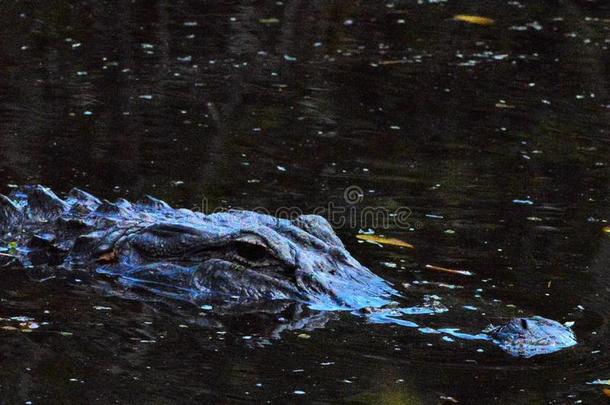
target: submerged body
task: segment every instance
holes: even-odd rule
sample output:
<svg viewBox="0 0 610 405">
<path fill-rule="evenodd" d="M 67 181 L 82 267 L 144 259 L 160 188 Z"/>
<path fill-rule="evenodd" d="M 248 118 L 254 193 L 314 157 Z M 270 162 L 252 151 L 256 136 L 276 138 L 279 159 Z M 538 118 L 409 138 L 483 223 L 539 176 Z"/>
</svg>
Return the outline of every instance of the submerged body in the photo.
<svg viewBox="0 0 610 405">
<path fill-rule="evenodd" d="M 115 276 L 151 290 L 185 299 L 207 298 L 242 304 L 281 300 L 300 302 L 314 309 L 355 311 L 367 308 L 382 308 L 392 303 L 399 293 L 385 281 L 373 273 L 351 256 L 325 219 L 315 215 L 302 215 L 293 220 L 282 219 L 247 211 L 233 211 L 208 215 L 184 209 L 174 209 L 164 202 L 151 197 L 134 204 L 122 199 L 115 202 L 102 201 L 80 189 L 73 189 L 64 201 L 47 188 L 38 185 L 21 187 L 8 197 L 0 195 L 0 241 L 6 245 L 14 242 L 23 247 L 14 253 L 23 264 L 60 266 L 67 269 L 89 269 L 95 272 Z M 512 322 L 485 336 L 513 355 L 525 356 L 552 352 L 572 344 L 554 324 L 540 324 L 540 317 L 533 317 L 530 322 Z M 520 350 L 513 350 L 518 339 Z M 558 338 L 552 339 L 554 333 L 559 333 Z M 529 326 L 543 325 L 537 329 Z"/>
</svg>

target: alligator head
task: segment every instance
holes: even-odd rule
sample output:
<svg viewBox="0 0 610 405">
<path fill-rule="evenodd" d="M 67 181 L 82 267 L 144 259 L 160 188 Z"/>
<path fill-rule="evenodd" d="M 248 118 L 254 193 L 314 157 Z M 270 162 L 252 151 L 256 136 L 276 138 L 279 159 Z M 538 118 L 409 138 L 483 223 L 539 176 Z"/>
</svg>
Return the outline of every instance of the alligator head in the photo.
<svg viewBox="0 0 610 405">
<path fill-rule="evenodd" d="M 139 224 L 126 230 L 100 236 L 93 247 L 93 257 L 104 264 L 99 270 L 150 285 L 166 285 L 175 290 L 179 287 L 193 296 L 218 298 L 240 302 L 283 299 L 306 302 L 313 307 L 355 309 L 367 306 L 378 306 L 388 303 L 395 292 L 385 281 L 368 270 L 350 255 L 324 218 L 313 215 L 302 215 L 292 221 L 246 211 L 237 211 L 204 215 L 183 211 L 164 219 L 150 224 Z M 158 220 L 159 211 L 157 207 L 155 214 Z M 91 242 L 85 243 L 91 249 Z"/>
<path fill-rule="evenodd" d="M 27 186 L 0 200 L 0 220 L 4 228 L 22 229 L 17 235 L 25 235 L 30 245 L 60 252 L 60 263 L 67 268 L 92 268 L 98 272 L 117 276 L 124 281 L 186 298 L 217 298 L 242 302 L 283 299 L 308 303 L 313 308 L 336 309 L 356 309 L 387 304 L 396 293 L 385 281 L 371 272 L 350 255 L 325 218 L 315 215 L 302 215 L 290 220 L 248 211 L 222 212 L 208 215 L 184 209 L 174 209 L 162 201 L 148 197 L 134 205 L 123 199 L 114 202 L 102 201 L 83 191 L 74 188 L 64 201 L 48 189 L 40 186 Z"/>
</svg>

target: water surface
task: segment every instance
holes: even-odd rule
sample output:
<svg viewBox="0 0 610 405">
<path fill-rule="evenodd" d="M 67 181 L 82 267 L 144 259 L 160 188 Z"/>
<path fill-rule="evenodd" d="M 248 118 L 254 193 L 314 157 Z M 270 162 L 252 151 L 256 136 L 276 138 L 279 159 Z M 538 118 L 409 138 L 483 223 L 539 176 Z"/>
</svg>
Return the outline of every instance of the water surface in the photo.
<svg viewBox="0 0 610 405">
<path fill-rule="evenodd" d="M 610 98 L 608 94 L 610 10 L 606 1 L 335 1 L 26 1 L 6 0 L 0 6 L 2 33 L 0 60 L 0 191 L 8 192 L 13 184 L 42 183 L 61 193 L 78 186 L 103 197 L 136 199 L 147 192 L 182 207 L 296 207 L 308 213 L 331 202 L 345 205 L 344 190 L 353 185 L 365 192 L 356 209 L 409 207 L 411 227 L 354 224 L 336 229 L 356 258 L 395 284 L 414 304 L 438 300 L 450 311 L 435 315 L 414 315 L 412 321 L 426 327 L 458 327 L 471 333 L 511 316 L 535 314 L 573 324 L 580 345 L 554 355 L 516 360 L 485 342 L 449 341 L 396 325 L 375 325 L 347 313 L 312 314 L 311 322 L 279 332 L 273 315 L 259 313 L 225 316 L 180 302 L 147 300 L 109 280 L 92 280 L 85 274 L 52 275 L 43 270 L 4 266 L 0 286 L 1 349 L 0 388 L 2 403 L 179 403 L 203 401 L 406 403 L 591 403 L 603 401 L 602 386 L 585 383 L 610 377 L 610 347 L 608 343 L 610 236 L 602 230 L 608 225 Z M 369 230 L 414 244 L 415 250 L 357 242 L 356 233 Z M 495 18 L 494 25 L 478 25 L 453 20 L 458 13 Z M 427 264 L 471 271 L 472 277 L 426 270 Z"/>
</svg>

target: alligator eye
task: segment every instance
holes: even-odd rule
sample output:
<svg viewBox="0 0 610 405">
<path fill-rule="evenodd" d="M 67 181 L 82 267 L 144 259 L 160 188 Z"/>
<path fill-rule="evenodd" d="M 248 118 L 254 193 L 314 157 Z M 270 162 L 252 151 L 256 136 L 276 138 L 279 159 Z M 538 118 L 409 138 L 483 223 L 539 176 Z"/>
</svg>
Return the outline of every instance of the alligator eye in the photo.
<svg viewBox="0 0 610 405">
<path fill-rule="evenodd" d="M 263 260 L 267 255 L 267 251 L 265 247 L 260 245 L 241 242 L 235 242 L 235 250 L 238 255 L 244 259 L 250 262 L 255 262 Z"/>
<path fill-rule="evenodd" d="M 520 321 L 522 329 L 523 329 L 527 330 L 528 328 L 528 324 L 526 319 L 522 318 L 521 317 Z"/>
</svg>

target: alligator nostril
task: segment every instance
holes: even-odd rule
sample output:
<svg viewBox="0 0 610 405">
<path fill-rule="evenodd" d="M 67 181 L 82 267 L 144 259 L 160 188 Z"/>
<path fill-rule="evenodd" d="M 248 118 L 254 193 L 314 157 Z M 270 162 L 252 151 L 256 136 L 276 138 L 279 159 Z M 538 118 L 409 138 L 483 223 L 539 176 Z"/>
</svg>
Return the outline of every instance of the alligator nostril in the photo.
<svg viewBox="0 0 610 405">
<path fill-rule="evenodd" d="M 522 328 L 527 330 L 528 328 L 527 320 L 523 318 L 520 319 L 521 325 Z"/>
</svg>

